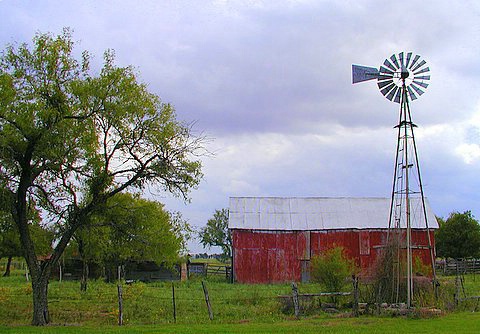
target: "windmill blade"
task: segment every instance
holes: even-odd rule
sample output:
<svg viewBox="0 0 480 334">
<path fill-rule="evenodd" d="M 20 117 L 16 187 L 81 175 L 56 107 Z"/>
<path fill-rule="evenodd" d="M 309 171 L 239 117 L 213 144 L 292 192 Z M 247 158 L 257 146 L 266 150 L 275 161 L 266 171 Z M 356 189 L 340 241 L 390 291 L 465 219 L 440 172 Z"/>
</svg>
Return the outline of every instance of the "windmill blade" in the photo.
<svg viewBox="0 0 480 334">
<path fill-rule="evenodd" d="M 408 92 L 412 100 L 412 101 L 417 99 L 417 97 L 409 85 L 407 88 L 407 90 Z"/>
<path fill-rule="evenodd" d="M 414 71 L 414 75 L 425 73 L 430 71 L 429 67 L 427 67 L 419 71 L 415 72 Z"/>
<path fill-rule="evenodd" d="M 384 65 L 391 69 L 394 73 L 396 70 L 396 68 L 387 60 L 389 59 L 385 59 L 384 63 L 382 64 Z M 382 69 L 382 66 L 381 67 Z"/>
<path fill-rule="evenodd" d="M 400 66 L 397 59 L 395 54 L 390 57 L 390 58 L 395 66 L 396 66 L 396 69 L 399 69 L 400 67 Z"/>
<path fill-rule="evenodd" d="M 414 72 L 419 68 L 426 64 L 426 62 L 427 61 L 423 60 L 421 62 L 417 64 L 413 69 L 412 67 L 412 72 Z"/>
<path fill-rule="evenodd" d="M 405 67 L 408 68 L 409 63 L 412 55 L 412 52 L 408 52 L 410 53 L 407 53 L 407 55 Z"/>
<path fill-rule="evenodd" d="M 416 55 L 413 60 L 411 64 L 410 63 L 410 67 L 407 68 L 411 69 L 413 67 L 420 58 L 420 56 L 418 55 Z"/>
<path fill-rule="evenodd" d="M 378 69 L 371 67 L 362 66 L 356 65 L 352 65 L 352 83 L 354 84 L 360 82 L 376 79 L 378 78 L 379 74 L 379 73 Z"/>
<path fill-rule="evenodd" d="M 404 67 L 404 52 L 400 52 L 402 53 L 399 53 L 399 57 L 400 63 L 402 70 Z"/>
<path fill-rule="evenodd" d="M 408 87 L 412 87 L 415 91 L 420 96 L 425 92 L 413 84 Z"/>
<path fill-rule="evenodd" d="M 388 85 L 394 82 L 393 81 L 392 79 L 388 79 L 390 80 L 381 81 L 380 80 L 377 84 L 380 90 L 381 89 L 382 89 Z"/>
<path fill-rule="evenodd" d="M 386 98 L 390 100 L 391 101 L 392 101 L 394 97 L 398 90 L 399 92 L 400 88 L 395 85 L 394 87 L 395 88 L 391 90 L 387 96 L 386 94 Z"/>
<path fill-rule="evenodd" d="M 394 101 L 394 102 L 399 103 L 400 103 L 401 97 L 402 89 L 398 89 L 395 96 Z"/>
<path fill-rule="evenodd" d="M 381 89 L 381 93 L 385 96 L 387 95 L 389 91 L 390 91 L 395 87 L 396 87 L 395 83 L 392 82 L 392 83 L 385 87 L 386 88 Z"/>
<path fill-rule="evenodd" d="M 430 75 L 426 76 L 414 76 L 414 79 L 417 80 L 417 79 L 420 80 L 430 80 Z"/>
<path fill-rule="evenodd" d="M 428 86 L 428 84 L 424 83 L 423 82 L 414 80 L 412 84 L 412 85 L 416 85 L 420 86 L 424 88 L 427 88 Z"/>
<path fill-rule="evenodd" d="M 383 75 L 387 75 L 387 74 L 391 76 L 392 78 L 393 76 L 395 72 L 395 71 L 396 70 L 392 71 L 382 66 L 380 66 L 380 74 Z"/>
</svg>

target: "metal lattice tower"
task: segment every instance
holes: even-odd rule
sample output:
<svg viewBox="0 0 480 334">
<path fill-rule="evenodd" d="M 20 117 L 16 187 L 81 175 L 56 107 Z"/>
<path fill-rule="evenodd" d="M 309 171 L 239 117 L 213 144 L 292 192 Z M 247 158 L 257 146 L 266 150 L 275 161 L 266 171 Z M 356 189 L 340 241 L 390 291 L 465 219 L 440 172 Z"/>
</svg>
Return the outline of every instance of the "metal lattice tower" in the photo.
<svg viewBox="0 0 480 334">
<path fill-rule="evenodd" d="M 399 303 L 401 280 L 406 277 L 406 302 L 408 307 L 412 306 L 413 290 L 413 248 L 429 248 L 434 283 L 436 279 L 434 256 L 427 215 L 414 132 L 415 125 L 412 121 L 410 109 L 410 102 L 418 98 L 428 86 L 430 68 L 426 66 L 426 62 L 417 55 L 413 57 L 411 52 L 407 53 L 402 52 L 387 59 L 379 69 L 364 66 L 352 65 L 352 71 L 353 83 L 376 79 L 381 93 L 389 100 L 400 104 L 398 123 L 395 127 L 398 131 L 393 181 L 387 239 L 387 246 L 392 243 L 396 246 L 396 251 L 394 257 L 392 288 L 394 295 L 392 299 Z M 428 245 L 414 245 L 412 241 L 412 226 L 426 228 Z M 405 260 L 405 272 L 401 264 Z"/>
</svg>

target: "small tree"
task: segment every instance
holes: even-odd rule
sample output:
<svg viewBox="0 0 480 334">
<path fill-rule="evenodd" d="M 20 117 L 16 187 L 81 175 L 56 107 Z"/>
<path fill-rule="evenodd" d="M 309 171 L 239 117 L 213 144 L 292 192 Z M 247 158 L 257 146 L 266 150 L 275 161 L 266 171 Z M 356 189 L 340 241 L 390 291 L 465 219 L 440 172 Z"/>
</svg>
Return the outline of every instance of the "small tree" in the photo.
<svg viewBox="0 0 480 334">
<path fill-rule="evenodd" d="M 355 266 L 354 261 L 350 259 L 346 256 L 342 247 L 337 246 L 337 247 L 332 248 L 325 251 L 319 255 L 312 257 L 311 264 L 311 276 L 313 281 L 322 284 L 328 292 L 340 292 L 345 285 L 349 277 L 355 273 Z"/>
<path fill-rule="evenodd" d="M 122 265 L 129 260 L 148 260 L 169 265 L 173 265 L 177 260 L 186 247 L 186 242 L 189 236 L 190 226 L 177 214 L 173 214 L 165 210 L 163 204 L 141 198 L 137 195 L 126 193 L 120 193 L 109 199 L 104 211 L 99 212 L 92 216 L 92 221 L 89 226 L 78 230 L 74 236 L 74 241 L 83 264 L 81 290 L 86 290 L 86 284 L 88 273 L 88 262 L 97 263 L 107 267 Z"/>
<path fill-rule="evenodd" d="M 206 226 L 199 231 L 199 236 L 203 245 L 208 247 L 217 246 L 221 247 L 224 257 L 230 258 L 232 253 L 232 240 L 230 232 L 228 229 L 228 222 L 229 210 L 224 208 L 220 210 L 215 210 L 213 218 L 209 219 Z"/>
<path fill-rule="evenodd" d="M 437 255 L 443 257 L 457 258 L 474 257 L 480 256 L 480 226 L 478 221 L 473 216 L 470 211 L 465 211 L 464 213 L 454 212 L 444 221 L 439 219 L 440 226 L 436 233 L 436 245 Z"/>
</svg>

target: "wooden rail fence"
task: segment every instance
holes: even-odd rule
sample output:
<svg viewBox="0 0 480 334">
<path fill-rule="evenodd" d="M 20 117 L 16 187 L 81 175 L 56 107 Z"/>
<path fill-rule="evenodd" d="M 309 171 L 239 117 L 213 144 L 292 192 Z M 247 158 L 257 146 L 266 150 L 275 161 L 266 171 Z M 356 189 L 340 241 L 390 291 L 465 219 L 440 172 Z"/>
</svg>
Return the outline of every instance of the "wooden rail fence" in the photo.
<svg viewBox="0 0 480 334">
<path fill-rule="evenodd" d="M 480 273 L 480 259 L 446 259 L 444 260 L 437 260 L 436 265 L 436 269 L 437 273 L 442 273 L 445 275 L 468 274 L 475 274 Z"/>
</svg>

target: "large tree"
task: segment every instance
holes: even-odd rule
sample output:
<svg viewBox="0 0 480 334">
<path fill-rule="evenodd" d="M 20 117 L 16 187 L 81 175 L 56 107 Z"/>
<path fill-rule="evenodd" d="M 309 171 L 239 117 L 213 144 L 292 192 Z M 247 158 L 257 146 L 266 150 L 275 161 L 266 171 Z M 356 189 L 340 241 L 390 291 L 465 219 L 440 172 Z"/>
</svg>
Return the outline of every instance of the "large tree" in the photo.
<svg viewBox="0 0 480 334">
<path fill-rule="evenodd" d="M 473 216 L 469 210 L 462 213 L 456 212 L 451 213 L 446 220 L 439 219 L 439 228 L 436 232 L 436 245 L 437 255 L 443 257 L 457 258 L 476 257 L 480 256 L 480 226 L 478 222 Z"/>
<path fill-rule="evenodd" d="M 145 84 L 140 83 L 133 68 L 115 66 L 113 52 L 105 52 L 103 67 L 97 75 L 89 69 L 90 55 L 86 52 L 77 60 L 70 31 L 66 29 L 59 36 L 38 33 L 31 44 L 9 45 L 0 57 L 0 183 L 8 195 L 12 217 L 18 229 L 27 264 L 32 278 L 33 300 L 33 325 L 46 325 L 49 321 L 47 296 L 48 280 L 52 267 L 56 264 L 75 232 L 89 223 L 91 215 L 101 211 L 111 197 L 126 190 L 141 190 L 149 186 L 170 192 L 187 200 L 189 190 L 198 185 L 202 176 L 198 155 L 203 154 L 203 138 L 194 136 L 190 125 L 177 121 L 173 106 L 161 102 L 158 96 L 149 92 Z M 57 226 L 57 241 L 50 257 L 44 262 L 39 261 L 28 226 L 28 208 L 33 202 L 50 223 Z"/>
<path fill-rule="evenodd" d="M 217 246 L 221 247 L 224 256 L 231 259 L 232 251 L 232 240 L 230 232 L 228 228 L 228 222 L 229 210 L 224 208 L 220 210 L 216 210 L 212 218 L 208 220 L 206 226 L 200 230 L 199 235 L 202 245 L 208 247 Z"/>
</svg>

